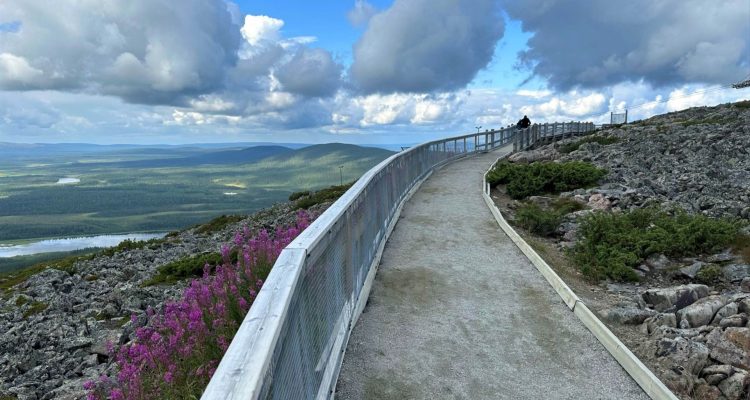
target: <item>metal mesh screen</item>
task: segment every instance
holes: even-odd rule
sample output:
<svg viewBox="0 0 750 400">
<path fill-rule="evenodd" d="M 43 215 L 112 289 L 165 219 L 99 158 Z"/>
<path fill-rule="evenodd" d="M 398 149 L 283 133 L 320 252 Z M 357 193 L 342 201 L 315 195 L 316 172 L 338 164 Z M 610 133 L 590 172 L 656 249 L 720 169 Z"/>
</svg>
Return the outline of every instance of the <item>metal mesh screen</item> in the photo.
<svg viewBox="0 0 750 400">
<path fill-rule="evenodd" d="M 627 122 L 627 113 L 611 113 L 611 119 L 610 123 L 613 124 L 623 124 Z"/>
</svg>

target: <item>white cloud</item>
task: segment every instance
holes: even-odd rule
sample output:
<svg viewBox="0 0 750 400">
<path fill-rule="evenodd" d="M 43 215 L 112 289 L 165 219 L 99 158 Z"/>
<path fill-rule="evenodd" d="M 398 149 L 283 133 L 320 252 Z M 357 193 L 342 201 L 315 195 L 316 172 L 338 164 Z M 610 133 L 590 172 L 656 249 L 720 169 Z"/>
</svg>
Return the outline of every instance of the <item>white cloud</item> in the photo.
<svg viewBox="0 0 750 400">
<path fill-rule="evenodd" d="M 284 21 L 282 20 L 263 15 L 246 15 L 241 31 L 243 37 L 250 46 L 262 46 L 268 44 L 273 44 L 281 40 L 281 29 L 284 25 Z"/>
<path fill-rule="evenodd" d="M 0 85 L 6 85 L 12 87 L 17 86 L 19 87 L 26 86 L 35 87 L 35 81 L 41 77 L 42 71 L 31 66 L 25 58 L 8 53 L 0 53 Z"/>
</svg>

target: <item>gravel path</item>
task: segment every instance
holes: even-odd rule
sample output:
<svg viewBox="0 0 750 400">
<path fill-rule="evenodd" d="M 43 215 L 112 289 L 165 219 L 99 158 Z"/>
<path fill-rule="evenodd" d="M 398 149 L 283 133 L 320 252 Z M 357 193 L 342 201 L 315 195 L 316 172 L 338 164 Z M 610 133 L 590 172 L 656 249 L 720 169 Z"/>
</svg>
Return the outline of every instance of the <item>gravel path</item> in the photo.
<svg viewBox="0 0 750 400">
<path fill-rule="evenodd" d="M 337 387 L 337 399 L 648 399 L 645 394 L 565 305 L 540 274 L 497 225 L 481 196 L 481 175 L 495 159 L 511 149 L 505 149 L 456 162 L 435 173 L 404 207 L 400 220 L 387 244 L 368 304 L 350 338 Z"/>
</svg>

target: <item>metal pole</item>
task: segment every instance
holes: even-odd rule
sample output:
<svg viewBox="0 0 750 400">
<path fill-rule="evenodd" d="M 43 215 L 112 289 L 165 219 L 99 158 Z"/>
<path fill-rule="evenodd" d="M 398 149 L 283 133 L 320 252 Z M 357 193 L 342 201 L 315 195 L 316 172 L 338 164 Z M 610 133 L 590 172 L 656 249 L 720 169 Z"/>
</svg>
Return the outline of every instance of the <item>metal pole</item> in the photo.
<svg viewBox="0 0 750 400">
<path fill-rule="evenodd" d="M 342 165 L 339 166 L 340 172 L 340 185 L 343 185 L 343 171 L 342 173 L 344 166 Z"/>
</svg>

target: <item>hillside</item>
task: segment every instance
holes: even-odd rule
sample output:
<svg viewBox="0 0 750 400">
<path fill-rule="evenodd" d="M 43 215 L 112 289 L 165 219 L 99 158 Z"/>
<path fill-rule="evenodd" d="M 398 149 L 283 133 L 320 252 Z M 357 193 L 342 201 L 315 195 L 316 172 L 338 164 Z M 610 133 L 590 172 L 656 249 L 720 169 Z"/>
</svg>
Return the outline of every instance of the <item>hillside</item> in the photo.
<svg viewBox="0 0 750 400">
<path fill-rule="evenodd" d="M 165 238 L 146 242 L 126 242 L 115 248 L 101 251 L 97 255 L 61 260 L 10 275 L 0 274 L 0 399 L 23 399 L 36 398 L 85 399 L 84 382 L 106 374 L 114 375 L 114 363 L 107 346 L 122 344 L 134 339 L 136 326 L 145 322 L 148 309 L 162 309 L 165 303 L 178 298 L 187 284 L 186 277 L 200 277 L 207 259 L 213 265 L 220 257 L 222 246 L 231 243 L 239 232 L 257 232 L 264 228 L 273 233 L 277 227 L 293 225 L 299 211 L 295 203 L 283 202 L 248 216 L 220 217 L 204 224 L 179 232 L 173 232 Z M 308 206 L 307 210 L 312 216 L 321 214 L 331 203 L 330 199 Z M 169 265 L 179 265 L 182 271 L 191 271 L 190 275 L 163 275 Z"/>
<path fill-rule="evenodd" d="M 594 186 L 529 197 L 522 202 L 511 199 L 501 189 L 494 193 L 499 206 L 574 290 L 663 382 L 682 399 L 745 399 L 750 389 L 750 101 L 711 107 L 700 107 L 662 115 L 630 124 L 604 128 L 585 138 L 576 138 L 511 155 L 511 165 L 568 165 L 573 162 L 591 163 L 607 172 Z"/>
</svg>

